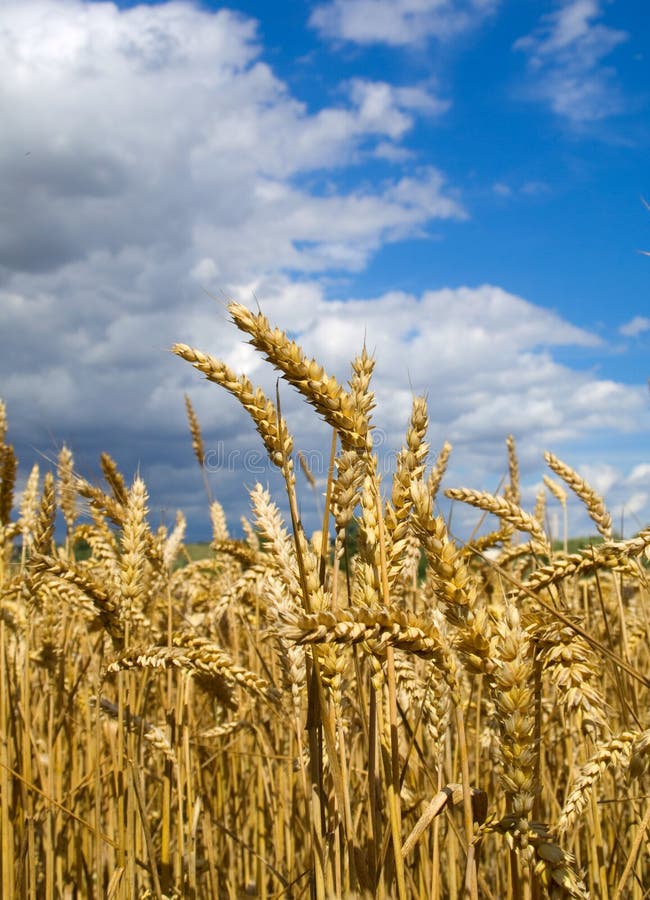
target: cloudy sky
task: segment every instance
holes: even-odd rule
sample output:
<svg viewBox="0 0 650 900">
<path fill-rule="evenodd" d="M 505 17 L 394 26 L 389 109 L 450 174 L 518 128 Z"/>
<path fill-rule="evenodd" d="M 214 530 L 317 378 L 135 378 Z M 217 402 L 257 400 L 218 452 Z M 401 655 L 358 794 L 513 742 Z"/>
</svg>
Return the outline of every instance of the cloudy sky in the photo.
<svg viewBox="0 0 650 900">
<path fill-rule="evenodd" d="M 171 521 L 177 506 L 186 510 L 192 537 L 207 536 L 208 522 L 202 484 L 187 435 L 182 393 L 189 392 L 203 424 L 212 486 L 234 524 L 249 509 L 244 485 L 271 479 L 252 426 L 235 401 L 168 351 L 175 340 L 197 345 L 273 390 L 274 378 L 228 320 L 223 298 L 256 304 L 335 374 L 347 380 L 350 360 L 365 343 L 376 354 L 377 440 L 384 450 L 399 446 L 414 391 L 428 394 L 433 450 L 448 439 L 455 446 L 446 485 L 496 490 L 505 468 L 504 438 L 512 432 L 518 443 L 529 506 L 544 472 L 542 450 L 551 449 L 593 481 L 630 534 L 650 517 L 650 361 L 650 230 L 648 156 L 650 149 L 650 28 L 642 0 L 346 0 L 212 3 L 4 0 L 0 14 L 0 338 L 0 385 L 24 479 L 34 461 L 53 459 L 64 441 L 72 447 L 79 472 L 94 479 L 101 449 L 114 455 L 130 480 L 138 469 L 149 483 L 153 521 Z M 301 446 L 317 468 L 330 443 L 304 403 L 282 388 L 283 408 Z M 305 491 L 302 508 L 310 518 L 316 501 Z M 576 507 L 571 528 L 584 528 Z"/>
</svg>

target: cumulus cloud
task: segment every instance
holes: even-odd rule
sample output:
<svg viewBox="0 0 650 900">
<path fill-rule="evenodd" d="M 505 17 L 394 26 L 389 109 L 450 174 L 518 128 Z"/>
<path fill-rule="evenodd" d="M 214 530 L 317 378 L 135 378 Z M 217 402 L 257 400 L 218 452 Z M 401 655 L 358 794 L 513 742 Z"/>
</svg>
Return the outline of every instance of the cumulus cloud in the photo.
<svg viewBox="0 0 650 900">
<path fill-rule="evenodd" d="M 499 0 L 331 0 L 316 6 L 309 22 L 326 37 L 362 44 L 380 43 L 395 46 L 402 46 L 420 43 L 428 38 L 448 39 L 474 28 L 486 17 L 495 11 L 499 4 Z"/>
<path fill-rule="evenodd" d="M 617 78 L 616 69 L 604 61 L 616 48 L 629 38 L 625 31 L 614 29 L 602 23 L 603 3 L 598 0 L 565 0 L 555 12 L 543 16 L 538 28 L 530 34 L 517 40 L 514 47 L 527 55 L 531 95 L 548 104 L 555 114 L 575 125 L 582 125 L 600 120 L 623 111 L 625 103 Z"/>
<path fill-rule="evenodd" d="M 441 110 L 445 105 L 423 87 L 398 88 L 361 79 L 348 84 L 345 102 L 309 113 L 261 59 L 254 22 L 223 9 L 213 14 L 178 2 L 120 10 L 114 5 L 38 0 L 5 4 L 0 44 L 3 72 L 2 112 L 5 137 L 0 148 L 2 207 L 13 212 L 0 224 L 0 263 L 6 271 L 50 272 L 96 253 L 154 252 L 161 258 L 212 257 L 222 283 L 260 266 L 320 269 L 324 267 L 358 268 L 379 243 L 435 218 L 460 216 L 461 205 L 446 193 L 442 176 L 432 168 L 422 173 L 423 200 L 398 201 L 399 179 L 387 177 L 377 188 L 345 192 L 320 184 L 316 174 L 328 169 L 333 180 L 341 169 L 373 153 L 375 143 L 399 145 L 417 115 Z"/>
<path fill-rule="evenodd" d="M 4 339 L 0 370 L 11 430 L 24 467 L 38 453 L 52 457 L 64 439 L 74 449 L 79 469 L 92 476 L 100 450 L 109 450 L 130 476 L 139 468 L 152 489 L 152 509 L 186 508 L 195 523 L 205 508 L 198 471 L 193 474 L 181 393 L 190 391 L 205 431 L 214 490 L 232 514 L 246 510 L 241 484 L 273 479 L 251 424 L 236 403 L 167 351 L 177 339 L 198 346 L 275 391 L 275 376 L 226 320 L 223 295 L 255 303 L 344 381 L 364 340 L 377 355 L 377 440 L 383 450 L 399 446 L 414 390 L 428 394 L 434 446 L 450 438 L 456 445 L 455 473 L 479 487 L 494 487 L 507 432 L 520 440 L 523 466 L 538 467 L 541 450 L 613 427 L 631 430 L 648 428 L 643 390 L 610 382 L 557 362 L 560 347 L 597 348 L 596 336 L 494 285 L 348 299 L 342 273 L 362 270 L 372 253 L 388 242 L 425 234 L 434 220 L 462 221 L 467 215 L 459 195 L 435 166 L 419 166 L 409 154 L 408 136 L 417 117 L 441 114 L 445 105 L 430 86 L 399 87 L 361 79 L 340 85 L 337 104 L 308 110 L 265 63 L 254 21 L 225 10 L 214 12 L 177 2 L 121 10 L 115 5 L 33 0 L 4 3 L 0 46 L 3 73 L 0 196 L 5 215 L 0 226 L 0 326 Z M 304 402 L 283 387 L 283 405 L 300 446 L 317 457 L 330 442 Z M 367 157 L 384 168 L 372 187 L 354 185 L 354 166 Z M 465 6 L 437 3 L 438 14 Z M 636 478 L 627 487 L 639 495 L 643 487 Z"/>
<path fill-rule="evenodd" d="M 118 422 L 126 400 L 139 407 L 142 425 L 160 413 L 149 392 L 165 352 L 189 318 L 198 333 L 211 335 L 219 325 L 208 325 L 204 289 L 229 290 L 265 272 L 359 270 L 380 244 L 420 233 L 434 218 L 462 219 L 464 210 L 436 168 L 386 168 L 386 176 L 372 187 L 338 188 L 339 175 L 387 142 L 398 151 L 416 116 L 434 114 L 440 107 L 431 90 L 358 80 L 342 85 L 340 104 L 307 111 L 262 59 L 255 21 L 225 10 L 214 12 L 175 2 L 121 10 L 112 3 L 88 4 L 73 0 L 5 3 L 0 48 L 4 76 L 1 103 L 4 138 L 0 146 L 0 197 L 4 214 L 0 223 L 0 311 L 3 333 L 17 336 L 3 351 L 3 392 L 20 407 L 22 422 L 92 427 L 100 394 L 105 422 Z"/>
</svg>

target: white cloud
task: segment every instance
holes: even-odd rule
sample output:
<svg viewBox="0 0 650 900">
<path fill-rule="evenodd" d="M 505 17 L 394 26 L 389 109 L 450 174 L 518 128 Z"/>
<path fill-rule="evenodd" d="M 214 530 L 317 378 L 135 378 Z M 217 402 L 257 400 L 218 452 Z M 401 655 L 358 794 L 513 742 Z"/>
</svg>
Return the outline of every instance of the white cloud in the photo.
<svg viewBox="0 0 650 900">
<path fill-rule="evenodd" d="M 362 44 L 384 43 L 393 46 L 402 46 L 421 43 L 431 37 L 446 40 L 478 26 L 484 18 L 493 13 L 499 5 L 499 0 L 332 0 L 317 6 L 311 15 L 310 23 L 326 37 Z"/>
<path fill-rule="evenodd" d="M 605 25 L 599 21 L 603 14 L 603 3 L 598 0 L 565 0 L 556 11 L 543 17 L 540 26 L 532 33 L 516 41 L 515 48 L 527 53 L 530 78 L 530 92 L 532 96 L 549 104 L 554 113 L 576 126 L 600 120 L 623 111 L 625 104 L 614 68 L 605 64 L 604 60 L 621 44 L 627 40 L 628 34 Z"/>
<path fill-rule="evenodd" d="M 3 71 L 2 117 L 4 138 L 0 150 L 1 196 L 7 214 L 0 225 L 0 264 L 10 271 L 49 271 L 101 251 L 116 255 L 138 247 L 167 260 L 172 250 L 179 261 L 187 254 L 194 268 L 201 258 L 212 258 L 224 283 L 263 266 L 317 269 L 331 266 L 358 268 L 381 241 L 422 227 L 430 218 L 461 215 L 461 205 L 448 197 L 441 175 L 432 169 L 423 173 L 424 200 L 420 204 L 395 200 L 399 178 L 372 189 L 345 191 L 321 184 L 324 169 L 335 179 L 340 171 L 388 141 L 397 148 L 418 115 L 438 114 L 446 105 L 423 86 L 396 88 L 362 79 L 347 84 L 345 102 L 309 113 L 261 59 L 254 22 L 224 10 L 210 13 L 180 2 L 120 10 L 111 3 L 37 1 L 5 4 L 0 42 Z"/>
<path fill-rule="evenodd" d="M 619 327 L 619 333 L 626 337 L 637 337 L 650 329 L 650 318 L 642 316 L 636 316 L 626 323 L 625 323 Z"/>
<path fill-rule="evenodd" d="M 441 99 L 423 86 L 396 87 L 385 82 L 371 81 L 364 79 L 352 79 L 348 86 L 350 96 L 357 109 L 360 123 L 370 133 L 382 134 L 393 139 L 401 138 L 411 127 L 413 120 L 409 113 L 413 112 L 435 117 L 449 109 L 449 102 Z"/>
<path fill-rule="evenodd" d="M 378 159 L 384 159 L 393 163 L 400 163 L 405 162 L 414 157 L 414 153 L 403 146 L 394 144 L 389 141 L 382 141 L 377 144 L 372 155 Z"/>
</svg>

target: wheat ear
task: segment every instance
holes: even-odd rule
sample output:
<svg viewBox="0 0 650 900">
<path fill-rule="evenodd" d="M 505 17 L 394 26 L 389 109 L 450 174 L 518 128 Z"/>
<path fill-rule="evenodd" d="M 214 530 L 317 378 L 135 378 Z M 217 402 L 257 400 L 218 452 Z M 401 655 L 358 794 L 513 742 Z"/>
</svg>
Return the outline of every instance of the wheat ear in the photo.
<svg viewBox="0 0 650 900">
<path fill-rule="evenodd" d="M 13 499 L 17 469 L 17 459 L 12 445 L 0 444 L 0 526 L 5 526 L 9 524 L 13 503 Z"/>
<path fill-rule="evenodd" d="M 260 388 L 255 388 L 250 380 L 245 375 L 237 376 L 225 363 L 184 344 L 177 343 L 171 348 L 174 353 L 189 362 L 209 380 L 223 387 L 236 397 L 252 418 L 272 462 L 280 468 L 287 467 L 287 471 L 292 474 L 292 463 L 290 456 L 293 449 L 293 441 L 274 404 L 268 399 Z"/>
<path fill-rule="evenodd" d="M 515 503 L 503 497 L 471 489 L 463 488 L 459 489 L 448 489 L 444 492 L 448 498 L 463 502 L 495 515 L 508 524 L 520 531 L 527 532 L 542 545 L 546 545 L 546 537 L 540 523 L 531 515 L 523 510 Z"/>
<path fill-rule="evenodd" d="M 369 429 L 366 416 L 355 405 L 349 393 L 313 359 L 306 356 L 300 347 L 278 328 L 271 328 L 267 318 L 260 313 L 254 314 L 240 303 L 230 303 L 228 309 L 236 325 L 251 336 L 251 342 L 315 408 L 324 419 L 337 430 L 345 447 L 365 448 Z"/>
<path fill-rule="evenodd" d="M 577 472 L 550 452 L 545 452 L 544 457 L 546 462 L 549 466 L 574 492 L 585 504 L 589 515 L 594 522 L 600 534 L 607 540 L 612 540 L 612 523 L 611 516 L 607 510 L 603 499 Z"/>
<path fill-rule="evenodd" d="M 519 464 L 513 435 L 509 435 L 506 440 L 509 466 L 509 483 L 504 492 L 506 499 L 518 506 L 520 503 L 521 494 L 520 487 L 520 475 Z"/>
<path fill-rule="evenodd" d="M 424 440 L 428 425 L 427 403 L 423 397 L 414 397 L 411 416 L 406 436 L 406 442 L 398 454 L 395 474 L 393 478 L 391 497 L 391 503 L 387 506 L 385 518 L 390 543 L 388 557 L 388 574 L 389 584 L 393 583 L 399 574 L 401 558 L 407 547 L 407 537 L 409 533 L 409 518 L 413 503 L 411 491 L 413 481 L 421 481 L 425 467 L 429 446 Z"/>
<path fill-rule="evenodd" d="M 427 488 L 431 496 L 434 501 L 441 483 L 447 468 L 448 462 L 452 449 L 452 445 L 445 441 L 439 453 L 428 477 L 427 482 Z"/>
<path fill-rule="evenodd" d="M 72 451 L 64 444 L 59 453 L 57 471 L 59 504 L 69 533 L 72 529 L 77 518 L 76 489 L 74 474 L 74 464 Z"/>
<path fill-rule="evenodd" d="M 614 738 L 598 746 L 596 752 L 588 762 L 581 767 L 575 780 L 571 791 L 567 797 L 553 829 L 556 834 L 561 838 L 574 829 L 578 820 L 587 807 L 592 792 L 607 770 L 621 770 L 629 766 L 635 746 L 641 735 L 637 732 L 623 732 Z"/>
</svg>

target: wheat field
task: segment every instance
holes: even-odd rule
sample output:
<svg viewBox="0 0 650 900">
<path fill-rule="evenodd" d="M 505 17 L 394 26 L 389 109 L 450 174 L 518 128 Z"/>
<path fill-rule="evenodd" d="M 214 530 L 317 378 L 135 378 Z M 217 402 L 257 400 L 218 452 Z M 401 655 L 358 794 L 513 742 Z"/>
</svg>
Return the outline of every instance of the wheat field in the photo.
<svg viewBox="0 0 650 900">
<path fill-rule="evenodd" d="M 359 898 L 633 898 L 650 897 L 650 607 L 647 580 L 650 530 L 616 541 L 606 503 L 571 467 L 550 452 L 535 510 L 522 509 L 515 442 L 506 438 L 504 487 L 498 495 L 463 487 L 446 489 L 447 498 L 475 508 L 481 536 L 457 543 L 437 508 L 451 447 L 446 443 L 430 457 L 426 399 L 415 396 L 392 478 L 381 482 L 373 440 L 372 358 L 362 350 L 344 387 L 261 314 L 232 302 L 229 315 L 248 340 L 332 429 L 322 528 L 308 536 L 299 513 L 313 477 L 295 445 L 276 399 L 199 349 L 177 343 L 173 352 L 240 401 L 285 484 L 286 496 L 273 498 L 259 483 L 250 491 L 250 515 L 236 539 L 205 478 L 213 530 L 210 557 L 190 561 L 184 549 L 185 520 L 179 511 L 174 529 L 151 527 L 145 483 L 122 475 L 109 453 L 102 454 L 103 486 L 77 476 L 71 451 L 63 447 L 54 473 L 32 469 L 20 498 L 14 498 L 17 464 L 3 406 L 0 420 L 0 870 L 3 898 Z M 572 554 L 553 548 L 548 536 L 546 506 L 565 509 L 570 495 L 583 502 L 603 542 Z M 199 422 L 187 398 L 192 446 L 204 476 L 205 455 Z M 65 540 L 54 542 L 56 516 L 65 523 Z M 354 554 L 346 536 L 358 534 Z"/>
</svg>

